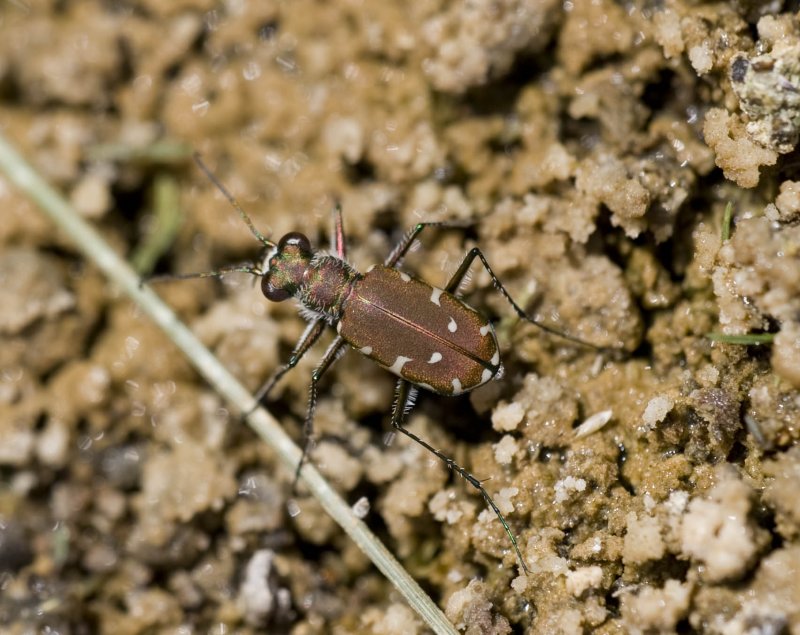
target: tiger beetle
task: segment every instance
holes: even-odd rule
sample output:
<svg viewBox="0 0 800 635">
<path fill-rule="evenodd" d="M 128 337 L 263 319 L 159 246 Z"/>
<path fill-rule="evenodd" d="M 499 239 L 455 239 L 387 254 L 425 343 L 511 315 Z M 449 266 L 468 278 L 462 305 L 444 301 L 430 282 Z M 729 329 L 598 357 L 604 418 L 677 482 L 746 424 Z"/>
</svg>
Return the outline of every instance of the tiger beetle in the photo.
<svg viewBox="0 0 800 635">
<path fill-rule="evenodd" d="M 335 327 L 337 334 L 311 375 L 308 406 L 303 428 L 305 443 L 295 474 L 295 484 L 313 443 L 313 423 L 320 379 L 348 345 L 398 377 L 391 421 L 393 428 L 431 452 L 475 488 L 495 513 L 508 536 L 524 572 L 529 572 L 513 532 L 497 505 L 480 480 L 403 425 L 416 400 L 418 387 L 440 395 L 453 396 L 468 392 L 503 375 L 498 344 L 491 322 L 455 295 L 474 260 L 479 259 L 495 286 L 520 318 L 552 334 L 591 348 L 599 348 L 556 330 L 527 315 L 510 296 L 477 246 L 468 252 L 444 288 L 435 287 L 397 268 L 418 237 L 426 228 L 454 226 L 446 222 L 426 222 L 415 225 L 402 238 L 381 265 L 374 265 L 362 274 L 349 264 L 341 208 L 337 203 L 333 211 L 332 253 L 313 249 L 308 238 L 300 232 L 289 232 L 276 243 L 259 232 L 246 212 L 196 153 L 195 162 L 236 210 L 253 235 L 269 250 L 268 269 L 239 265 L 208 272 L 164 276 L 173 279 L 216 277 L 233 272 L 244 272 L 261 278 L 261 290 L 267 299 L 276 303 L 295 298 L 309 324 L 286 363 L 280 366 L 256 393 L 256 404 L 265 399 L 278 381 L 302 359 L 328 325 Z"/>
</svg>

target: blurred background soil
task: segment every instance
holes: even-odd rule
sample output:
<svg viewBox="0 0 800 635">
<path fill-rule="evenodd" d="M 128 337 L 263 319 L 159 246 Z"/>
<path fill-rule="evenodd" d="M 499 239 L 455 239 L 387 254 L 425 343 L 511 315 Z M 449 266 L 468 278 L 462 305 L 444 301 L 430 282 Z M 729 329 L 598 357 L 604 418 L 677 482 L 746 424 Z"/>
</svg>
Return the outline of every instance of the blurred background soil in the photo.
<svg viewBox="0 0 800 635">
<path fill-rule="evenodd" d="M 313 460 L 350 502 L 368 501 L 367 521 L 462 630 L 468 633 L 800 633 L 800 119 L 800 24 L 797 1 L 477 0 L 469 2 L 179 0 L 174 2 L 9 0 L 0 6 L 0 130 L 143 274 L 201 271 L 258 257 L 260 247 L 225 200 L 189 159 L 197 150 L 270 237 L 299 229 L 326 246 L 334 196 L 342 201 L 352 261 L 361 270 L 382 259 L 406 229 L 420 220 L 471 220 L 468 230 L 431 231 L 404 266 L 434 284 L 443 285 L 469 247 L 479 244 L 507 288 L 534 316 L 564 332 L 625 353 L 597 353 L 521 324 L 478 267 L 464 292 L 468 302 L 496 321 L 506 377 L 459 399 L 422 395 L 408 426 L 485 481 L 517 536 L 531 573 L 524 577 L 501 525 L 470 487 L 417 445 L 386 435 L 394 379 L 354 352 L 341 359 L 323 383 Z M 291 475 L 192 370 L 170 343 L 23 197 L 0 178 L 0 619 L 4 633 L 424 633 L 421 622 L 303 489 L 292 495 Z M 285 359 L 305 327 L 293 303 L 269 304 L 246 275 L 161 285 L 156 289 L 240 378 L 254 389 Z M 280 383 L 269 407 L 298 441 L 317 349 Z M 768 334 L 763 345 L 711 340 L 710 335 Z"/>
</svg>

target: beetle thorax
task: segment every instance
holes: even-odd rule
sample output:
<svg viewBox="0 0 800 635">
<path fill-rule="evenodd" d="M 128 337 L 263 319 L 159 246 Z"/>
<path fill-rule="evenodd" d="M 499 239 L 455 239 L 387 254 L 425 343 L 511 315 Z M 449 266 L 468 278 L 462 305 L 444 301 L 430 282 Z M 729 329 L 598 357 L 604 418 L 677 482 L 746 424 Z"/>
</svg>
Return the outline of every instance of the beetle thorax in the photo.
<svg viewBox="0 0 800 635">
<path fill-rule="evenodd" d="M 304 274 L 303 281 L 295 296 L 307 309 L 323 315 L 330 320 L 336 320 L 340 319 L 345 303 L 352 290 L 353 284 L 362 277 L 354 268 L 345 261 L 332 255 L 318 254 L 311 261 Z"/>
</svg>

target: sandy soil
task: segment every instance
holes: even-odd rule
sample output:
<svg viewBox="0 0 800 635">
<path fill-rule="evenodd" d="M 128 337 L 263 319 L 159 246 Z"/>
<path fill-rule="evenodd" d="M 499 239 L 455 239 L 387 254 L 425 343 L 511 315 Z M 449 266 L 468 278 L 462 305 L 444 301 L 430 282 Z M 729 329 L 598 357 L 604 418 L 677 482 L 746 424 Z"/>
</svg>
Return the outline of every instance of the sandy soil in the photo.
<svg viewBox="0 0 800 635">
<path fill-rule="evenodd" d="M 506 376 L 458 399 L 422 394 L 408 427 L 484 480 L 517 537 L 531 573 L 524 576 L 501 525 L 473 489 L 418 445 L 385 434 L 392 402 L 393 378 L 353 351 L 338 362 L 322 385 L 312 459 L 350 501 L 368 500 L 367 521 L 465 633 L 800 633 L 800 172 L 800 21 L 796 2 L 650 2 L 503 0 L 393 2 L 91 1 L 15 0 L 0 7 L 0 130 L 144 273 L 203 271 L 257 257 L 260 245 L 188 156 L 198 150 L 270 237 L 296 230 L 327 246 L 333 197 L 343 202 L 352 263 L 362 271 L 383 258 L 406 229 L 423 219 L 471 221 L 469 229 L 430 232 L 403 266 L 433 284 L 443 285 L 469 247 L 479 244 L 510 293 L 543 322 L 613 352 L 574 345 L 519 321 L 477 266 L 464 299 L 496 322 Z M 291 493 L 291 476 L 152 326 L 29 203 L 0 179 L 0 622 L 7 633 L 424 633 L 421 622 L 310 497 Z M 269 304 L 246 275 L 161 285 L 157 289 L 235 374 L 255 390 L 286 357 L 305 327 L 293 303 Z M 300 441 L 309 377 L 329 336 L 275 390 L 268 406 Z M 772 344 L 740 344 L 710 339 L 710 335 L 775 334 Z M 723 217 L 727 203 L 733 204 L 729 235 Z"/>
</svg>

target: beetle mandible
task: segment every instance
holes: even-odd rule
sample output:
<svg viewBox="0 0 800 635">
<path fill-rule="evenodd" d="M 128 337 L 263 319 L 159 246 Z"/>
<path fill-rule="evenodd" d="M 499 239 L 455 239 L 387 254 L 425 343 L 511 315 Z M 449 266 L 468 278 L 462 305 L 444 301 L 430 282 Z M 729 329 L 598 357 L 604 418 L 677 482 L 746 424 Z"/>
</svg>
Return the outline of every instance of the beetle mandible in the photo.
<svg viewBox="0 0 800 635">
<path fill-rule="evenodd" d="M 254 236 L 270 251 L 267 271 L 255 266 L 230 266 L 215 271 L 167 276 L 173 278 L 217 277 L 229 272 L 244 272 L 260 277 L 262 294 L 273 303 L 295 298 L 301 305 L 309 324 L 286 363 L 279 367 L 255 395 L 259 404 L 285 374 L 295 366 L 330 324 L 338 333 L 312 373 L 307 412 L 303 427 L 305 442 L 295 475 L 295 483 L 313 442 L 313 423 L 320 379 L 348 345 L 399 377 L 390 425 L 435 455 L 477 490 L 497 516 L 509 538 L 524 572 L 528 571 L 514 533 L 490 494 L 476 477 L 440 451 L 404 427 L 404 421 L 415 402 L 418 387 L 445 396 L 460 395 L 503 375 L 497 339 L 491 322 L 455 295 L 476 257 L 490 275 L 493 284 L 522 319 L 550 333 L 582 345 L 599 348 L 550 327 L 527 315 L 507 292 L 478 246 L 470 249 L 446 285 L 439 289 L 396 268 L 425 228 L 449 226 L 447 222 L 420 222 L 407 232 L 381 265 L 374 265 L 362 274 L 347 262 L 347 249 L 340 205 L 334 207 L 332 254 L 314 250 L 305 234 L 290 231 L 276 243 L 262 234 L 233 196 L 195 153 L 196 163 L 233 206 Z"/>
</svg>

